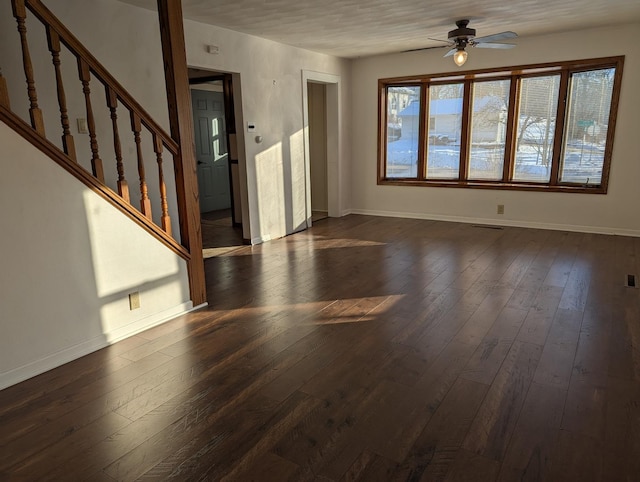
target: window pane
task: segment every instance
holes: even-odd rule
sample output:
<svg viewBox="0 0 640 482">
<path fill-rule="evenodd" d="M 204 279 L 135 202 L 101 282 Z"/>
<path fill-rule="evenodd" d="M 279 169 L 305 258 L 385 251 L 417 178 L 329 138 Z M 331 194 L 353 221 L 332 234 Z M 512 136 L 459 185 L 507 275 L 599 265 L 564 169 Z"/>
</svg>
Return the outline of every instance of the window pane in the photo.
<svg viewBox="0 0 640 482">
<path fill-rule="evenodd" d="M 420 112 L 420 86 L 401 87 L 387 87 L 387 94 L 386 171 L 386 176 L 390 178 L 396 178 L 417 177 L 417 169 L 419 144 Z"/>
<path fill-rule="evenodd" d="M 519 116 L 516 139 L 515 166 L 513 179 L 522 181 L 549 182 L 552 162 L 554 137 L 560 79 L 560 75 L 529 78 L 523 78 L 520 85 Z"/>
<path fill-rule="evenodd" d="M 463 84 L 449 84 L 429 87 L 429 118 L 427 164 L 427 178 L 454 179 L 459 178 L 460 154 L 460 139 L 462 120 L 463 90 Z"/>
<path fill-rule="evenodd" d="M 503 169 L 509 96 L 510 80 L 505 80 L 477 82 L 473 84 L 473 97 L 471 127 L 471 147 L 469 169 L 469 179 L 499 180 L 503 178 Z"/>
<path fill-rule="evenodd" d="M 601 184 L 605 148 L 615 71 L 615 68 L 605 69 L 576 73 L 571 76 L 569 88 L 569 104 L 564 134 L 560 178 L 561 182 L 568 182 L 586 184 Z"/>
</svg>

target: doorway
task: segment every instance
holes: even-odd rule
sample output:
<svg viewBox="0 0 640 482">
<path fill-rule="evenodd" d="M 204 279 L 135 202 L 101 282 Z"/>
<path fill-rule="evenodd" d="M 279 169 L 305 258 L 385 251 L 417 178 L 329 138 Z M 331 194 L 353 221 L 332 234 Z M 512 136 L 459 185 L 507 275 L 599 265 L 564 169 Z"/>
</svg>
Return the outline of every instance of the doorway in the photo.
<svg viewBox="0 0 640 482">
<path fill-rule="evenodd" d="M 339 217 L 344 214 L 341 184 L 342 167 L 340 161 L 341 153 L 340 122 L 339 110 L 340 100 L 340 77 L 336 75 L 304 70 L 302 74 L 304 135 L 305 141 L 306 207 L 307 227 L 311 227 L 315 220 L 327 217 Z"/>
<path fill-rule="evenodd" d="M 309 156 L 312 222 L 316 222 L 328 217 L 328 202 L 327 137 L 326 92 L 326 84 L 308 82 L 308 98 Z"/>
<path fill-rule="evenodd" d="M 223 254 L 243 246 L 242 216 L 238 175 L 238 158 L 236 142 L 232 82 L 231 75 L 189 68 L 189 80 L 191 91 L 195 145 L 204 259 Z"/>
</svg>

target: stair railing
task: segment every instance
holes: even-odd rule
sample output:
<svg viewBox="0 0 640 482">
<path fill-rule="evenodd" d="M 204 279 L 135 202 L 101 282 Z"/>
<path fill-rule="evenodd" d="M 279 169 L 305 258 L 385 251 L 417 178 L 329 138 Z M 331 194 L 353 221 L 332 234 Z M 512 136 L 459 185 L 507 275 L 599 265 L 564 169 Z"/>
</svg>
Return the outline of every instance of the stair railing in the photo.
<svg viewBox="0 0 640 482">
<path fill-rule="evenodd" d="M 78 76 L 83 94 L 91 156 L 91 175 L 99 184 L 103 194 L 110 190 L 105 183 L 105 163 L 100 153 L 100 144 L 106 140 L 98 138 L 91 92 L 100 87 L 105 89 L 105 105 L 109 112 L 111 123 L 113 148 L 115 156 L 113 162 L 117 177 L 116 190 L 118 199 L 129 213 L 133 208 L 143 216 L 136 216 L 138 221 L 148 220 L 147 226 L 154 234 L 159 235 L 181 256 L 188 260 L 189 252 L 172 237 L 172 221 L 170 217 L 164 171 L 165 151 L 173 159 L 178 153 L 178 145 L 75 37 L 39 0 L 10 0 L 19 35 L 29 108 L 29 115 L 32 131 L 42 138 L 46 139 L 43 114 L 39 105 L 27 29 L 27 10 L 31 12 L 44 26 L 54 74 L 60 121 L 60 128 L 64 158 L 86 172 L 79 164 L 74 138 L 71 132 L 65 86 L 63 82 L 61 51 L 63 45 L 77 60 Z M 126 110 L 131 123 L 131 132 L 134 140 L 140 196 L 140 207 L 132 206 L 129 183 L 125 175 L 125 163 L 121 143 L 121 134 L 118 128 L 118 113 L 122 109 Z M 143 133 L 151 137 L 153 148 L 152 156 L 157 164 L 158 176 L 158 192 L 160 213 L 158 226 L 153 221 L 142 139 Z M 11 111 L 7 83 L 0 70 L 0 110 Z M 23 135 L 26 130 L 18 125 Z"/>
</svg>

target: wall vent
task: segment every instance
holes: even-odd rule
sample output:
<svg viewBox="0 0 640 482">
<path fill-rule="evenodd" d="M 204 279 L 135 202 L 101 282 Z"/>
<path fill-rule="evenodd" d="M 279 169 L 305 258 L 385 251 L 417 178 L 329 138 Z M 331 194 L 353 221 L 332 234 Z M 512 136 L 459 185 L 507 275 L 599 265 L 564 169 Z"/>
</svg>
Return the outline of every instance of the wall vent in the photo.
<svg viewBox="0 0 640 482">
<path fill-rule="evenodd" d="M 628 274 L 626 278 L 626 286 L 629 287 L 635 288 L 637 286 L 636 283 L 636 279 L 635 275 L 632 274 Z"/>
<path fill-rule="evenodd" d="M 501 226 L 489 225 L 479 225 L 475 224 L 471 226 L 475 228 L 480 228 L 497 230 L 501 230 L 505 229 Z"/>
</svg>

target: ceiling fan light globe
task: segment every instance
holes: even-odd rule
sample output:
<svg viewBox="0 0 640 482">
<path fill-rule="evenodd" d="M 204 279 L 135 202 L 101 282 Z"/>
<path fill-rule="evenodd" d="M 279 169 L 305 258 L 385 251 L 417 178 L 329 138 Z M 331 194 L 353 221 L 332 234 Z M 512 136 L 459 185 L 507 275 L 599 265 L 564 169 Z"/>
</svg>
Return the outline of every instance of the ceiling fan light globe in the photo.
<svg viewBox="0 0 640 482">
<path fill-rule="evenodd" d="M 460 67 L 460 66 L 464 65 L 467 59 L 468 55 L 466 51 L 464 50 L 460 50 L 456 51 L 453 57 L 453 59 L 456 65 Z"/>
</svg>

